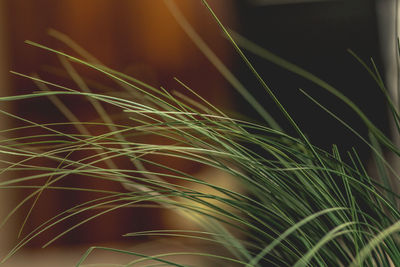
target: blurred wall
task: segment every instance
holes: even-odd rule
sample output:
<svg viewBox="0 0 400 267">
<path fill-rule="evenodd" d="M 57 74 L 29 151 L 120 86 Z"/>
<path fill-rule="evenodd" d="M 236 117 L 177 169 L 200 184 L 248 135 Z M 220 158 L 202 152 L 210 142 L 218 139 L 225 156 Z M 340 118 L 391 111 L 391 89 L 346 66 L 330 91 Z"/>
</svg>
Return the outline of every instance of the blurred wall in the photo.
<svg viewBox="0 0 400 267">
<path fill-rule="evenodd" d="M 346 49 L 350 49 L 367 63 L 372 57 L 382 74 L 385 70 L 381 56 L 375 0 L 336 0 L 280 5 L 257 5 L 257 1 L 238 1 L 238 17 L 243 35 L 273 53 L 301 67 L 330 84 L 352 100 L 373 122 L 377 127 L 388 133 L 388 117 L 385 99 L 378 86 L 363 67 Z M 344 126 L 321 109 L 300 92 L 299 88 L 303 89 L 320 103 L 349 124 L 364 137 L 368 137 L 366 127 L 360 119 L 347 105 L 320 87 L 269 62 L 269 61 L 249 53 L 250 59 L 284 106 L 314 145 L 330 151 L 335 143 L 343 154 L 343 158 L 347 158 L 346 151 L 356 148 L 362 160 L 367 161 L 370 156 L 369 149 L 359 138 L 349 132 Z M 236 72 L 243 76 L 242 81 L 250 88 L 257 99 L 261 101 L 276 120 L 281 123 L 283 128 L 293 135 L 297 135 L 280 111 L 255 80 L 252 74 L 240 65 Z M 252 111 L 241 103 L 242 110 Z"/>
</svg>

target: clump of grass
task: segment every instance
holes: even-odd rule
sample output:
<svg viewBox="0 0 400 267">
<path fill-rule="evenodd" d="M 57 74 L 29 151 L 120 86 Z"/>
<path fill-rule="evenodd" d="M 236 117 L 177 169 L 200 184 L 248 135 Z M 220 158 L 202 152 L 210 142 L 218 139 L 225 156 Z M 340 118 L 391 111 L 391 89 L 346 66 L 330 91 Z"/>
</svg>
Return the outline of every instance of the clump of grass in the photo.
<svg viewBox="0 0 400 267">
<path fill-rule="evenodd" d="M 213 259 L 220 266 L 238 265 L 243 266 L 400 266 L 398 195 L 390 189 L 391 176 L 396 183 L 399 178 L 392 165 L 386 161 L 382 149 L 389 149 L 398 157 L 400 151 L 364 114 L 354 103 L 330 85 L 306 71 L 268 52 L 240 36 L 225 29 L 206 1 L 202 1 L 239 54 L 297 132 L 297 136 L 290 136 L 283 131 L 261 106 L 231 75 L 195 34 L 178 11 L 168 2 L 183 27 L 227 78 L 265 119 L 266 125 L 231 118 L 197 94 L 177 78 L 177 85 L 186 88 L 192 97 L 173 94 L 162 88 L 156 88 L 104 66 L 64 36 L 53 31 L 53 35 L 74 47 L 87 61 L 32 42 L 28 44 L 60 56 L 66 69 L 81 90 L 77 90 L 45 81 L 39 77 L 15 73 L 36 82 L 42 91 L 24 95 L 2 97 L 0 101 L 17 101 L 34 98 L 50 98 L 71 121 L 69 125 L 77 128 L 76 132 L 59 131 L 58 127 L 63 123 L 39 123 L 2 111 L 1 113 L 23 122 L 25 126 L 4 130 L 2 134 L 29 132 L 33 129 L 42 129 L 43 134 L 6 138 L 1 141 L 1 154 L 13 156 L 14 160 L 2 159 L 2 174 L 17 172 L 21 174 L 18 178 L 0 182 L 1 189 L 28 188 L 35 189 L 4 219 L 3 224 L 24 204 L 31 200 L 37 200 L 44 190 L 77 190 L 97 193 L 96 197 L 57 214 L 22 238 L 3 260 L 4 262 L 37 236 L 71 217 L 79 217 L 86 212 L 92 211 L 96 213 L 65 230 L 47 242 L 44 247 L 83 224 L 111 211 L 142 203 L 153 203 L 197 224 L 200 230 L 155 230 L 137 233 L 128 233 L 127 236 L 171 236 L 202 240 L 225 249 L 225 253 L 195 252 L 169 253 L 158 255 L 144 255 L 135 252 L 102 247 L 91 247 L 76 265 L 80 267 L 94 250 L 105 250 L 136 256 L 135 260 L 124 265 L 131 266 L 140 262 L 155 261 L 160 265 L 183 266 L 168 257 L 190 254 Z M 311 143 L 248 60 L 239 45 L 314 82 L 345 102 L 358 114 L 369 130 L 369 140 L 365 139 L 304 91 L 305 96 L 336 118 L 370 147 L 379 170 L 377 179 L 372 179 L 355 151 L 340 151 L 334 144 L 331 151 L 323 151 Z M 184 160 L 226 172 L 245 189 L 246 193 L 215 185 L 213 181 L 197 177 L 152 160 L 152 155 L 165 156 Z M 127 97 L 118 97 L 109 92 L 101 94 L 91 92 L 85 82 L 76 72 L 72 63 L 82 65 L 104 74 L 126 90 Z M 99 114 L 100 122 L 82 122 L 62 102 L 63 97 L 71 95 L 86 98 Z M 83 187 L 70 188 L 58 186 L 58 182 L 78 173 L 84 179 L 107 180 L 125 186 L 122 191 Z M 128 120 L 116 121 L 106 111 L 105 105 L 122 111 Z M 374 65 L 370 68 L 358 58 L 385 93 L 385 87 Z M 161 136 L 166 142 L 156 144 L 142 141 L 145 135 Z M 400 120 L 397 110 L 388 96 L 388 102 L 397 126 Z M 119 168 L 117 162 L 122 158 L 131 161 L 133 168 Z M 107 133 L 94 135 L 90 130 L 96 127 L 107 128 Z M 37 158 L 56 163 L 56 167 L 37 164 Z M 197 190 L 191 184 L 211 188 L 213 193 Z M 42 181 L 42 186 L 26 186 L 27 181 Z M 85 152 L 81 158 L 71 157 L 78 152 Z"/>
</svg>

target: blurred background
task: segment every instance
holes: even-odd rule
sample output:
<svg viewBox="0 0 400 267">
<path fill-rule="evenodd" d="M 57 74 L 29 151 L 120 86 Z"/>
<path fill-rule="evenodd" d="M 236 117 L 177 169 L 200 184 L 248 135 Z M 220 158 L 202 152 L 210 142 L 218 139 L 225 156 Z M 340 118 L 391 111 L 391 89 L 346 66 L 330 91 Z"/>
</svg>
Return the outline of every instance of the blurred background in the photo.
<svg viewBox="0 0 400 267">
<path fill-rule="evenodd" d="M 197 48 L 177 23 L 162 0 L 82 0 L 0 0 L 0 96 L 36 92 L 37 87 L 32 81 L 11 75 L 8 71 L 13 70 L 26 74 L 36 73 L 43 79 L 73 86 L 63 69 L 62 64 L 57 56 L 24 43 L 29 40 L 75 55 L 75 51 L 49 34 L 49 29 L 55 29 L 79 44 L 107 66 L 140 79 L 156 87 L 180 90 L 172 78 L 176 76 L 212 103 L 233 114 L 239 113 L 255 121 L 261 120 Z M 339 89 L 362 109 L 378 127 L 389 133 L 390 125 L 384 100 L 376 84 L 363 68 L 346 50 L 350 49 L 367 62 L 372 57 L 385 78 L 396 100 L 397 76 L 396 52 L 397 10 L 396 1 L 350 0 L 343 1 L 287 0 L 283 1 L 261 0 L 209 0 L 210 4 L 225 25 L 272 52 L 304 68 Z M 337 143 L 343 152 L 356 146 L 364 162 L 369 160 L 368 149 L 337 122 L 326 115 L 299 92 L 299 88 L 304 89 L 363 134 L 367 131 L 348 107 L 313 84 L 254 55 L 246 53 L 290 113 L 315 144 L 325 149 L 330 149 L 332 143 Z M 294 133 L 270 99 L 235 53 L 201 2 L 197 0 L 176 0 L 175 2 L 190 23 L 218 56 L 248 89 L 277 120 L 286 131 Z M 172 226 L 172 222 L 161 211 L 137 208 L 114 213 L 84 225 L 56 242 L 55 247 L 70 247 L 102 242 L 121 242 L 120 236 L 125 233 Z M 28 233 L 48 216 L 84 199 L 85 195 L 49 194 L 44 195 L 29 220 L 24 233 Z M 66 120 L 49 101 L 37 100 L 18 105 L 1 107 L 38 122 Z M 0 241 L 3 252 L 16 242 L 16 233 L 23 219 L 25 209 L 19 213 L 2 233 Z M 14 192 L 0 191 L 0 213 L 2 217 L 26 195 L 26 191 Z M 93 87 L 103 89 L 99 84 L 112 89 L 115 85 L 100 75 L 83 68 L 77 67 L 81 75 L 92 81 Z M 67 226 L 62 224 L 30 243 L 27 249 L 36 249 Z M 84 120 L 94 119 L 95 112 L 89 109 L 85 103 L 77 101 L 72 107 Z M 200 166 L 188 165 L 175 161 L 168 163 L 192 173 L 202 173 Z M 71 180 L 70 185 L 83 182 Z M 2 128 L 6 127 L 7 122 L 4 118 Z"/>
</svg>

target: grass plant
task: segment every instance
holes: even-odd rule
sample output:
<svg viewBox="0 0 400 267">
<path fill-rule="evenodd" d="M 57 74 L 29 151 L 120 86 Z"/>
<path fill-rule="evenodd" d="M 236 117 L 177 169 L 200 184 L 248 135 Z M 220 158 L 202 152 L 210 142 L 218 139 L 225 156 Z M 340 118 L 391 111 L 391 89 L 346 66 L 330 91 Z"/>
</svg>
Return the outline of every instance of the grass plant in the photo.
<svg viewBox="0 0 400 267">
<path fill-rule="evenodd" d="M 265 123 L 255 123 L 230 117 L 199 95 L 177 78 L 177 86 L 185 88 L 190 97 L 151 86 L 105 66 L 67 37 L 55 31 L 51 34 L 71 47 L 79 54 L 79 58 L 27 40 L 29 45 L 57 55 L 79 90 L 44 80 L 36 75 L 14 74 L 33 80 L 41 90 L 23 95 L 1 97 L 0 101 L 19 101 L 36 98 L 49 98 L 71 122 L 40 123 L 0 110 L 2 114 L 20 122 L 22 126 L 3 130 L 0 144 L 3 177 L 18 172 L 18 177 L 0 181 L 0 189 L 28 188 L 33 191 L 3 219 L 2 226 L 24 205 L 31 203 L 31 207 L 21 228 L 21 232 L 42 193 L 48 190 L 85 191 L 96 196 L 54 216 L 20 239 L 12 250 L 3 258 L 2 264 L 40 234 L 72 217 L 79 217 L 90 211 L 96 212 L 55 236 L 43 246 L 46 247 L 83 224 L 115 210 L 151 202 L 195 223 L 199 227 L 193 230 L 172 230 L 158 229 L 125 235 L 130 237 L 147 236 L 176 237 L 199 240 L 224 249 L 222 254 L 202 251 L 148 255 L 106 247 L 90 247 L 76 265 L 81 267 L 94 250 L 104 250 L 130 255 L 134 258 L 123 267 L 151 261 L 154 266 L 184 266 L 170 257 L 189 254 L 211 259 L 219 266 L 400 266 L 400 249 L 399 236 L 400 226 L 399 195 L 391 189 L 400 178 L 394 165 L 387 161 L 383 151 L 389 150 L 398 158 L 400 150 L 382 131 L 378 129 L 354 103 L 332 86 L 305 70 L 272 54 L 241 36 L 225 28 L 207 2 L 203 0 L 205 7 L 268 95 L 272 98 L 298 135 L 289 136 L 223 64 L 191 27 L 171 1 L 165 1 L 182 27 L 227 80 L 233 85 L 264 119 Z M 324 107 L 304 90 L 304 95 L 326 112 L 335 118 L 370 147 L 379 171 L 377 177 L 371 177 L 356 151 L 341 151 L 333 144 L 331 151 L 324 151 L 312 144 L 247 58 L 243 49 L 256 54 L 313 82 L 343 101 L 358 115 L 368 128 L 369 138 L 362 137 L 351 126 Z M 154 155 L 180 159 L 224 172 L 230 175 L 244 190 L 235 190 L 215 185 L 214 180 L 199 178 L 152 159 Z M 116 85 L 124 89 L 126 97 L 115 96 L 114 92 L 94 93 L 75 69 L 75 65 L 81 65 L 100 73 L 114 81 Z M 105 180 L 124 185 L 124 190 L 118 191 L 94 187 L 60 187 L 59 182 L 77 174 L 83 179 Z M 84 121 L 64 104 L 64 99 L 71 96 L 85 98 L 100 116 L 98 121 Z M 399 131 L 399 113 L 386 92 L 386 88 L 373 62 L 367 64 L 354 55 L 366 69 L 386 96 L 396 125 Z M 157 136 L 167 141 L 160 143 L 142 142 L 144 136 Z M 109 107 L 121 111 L 125 120 L 119 120 L 108 113 Z M 117 162 L 122 159 L 129 160 L 132 168 L 120 168 Z M 95 127 L 106 129 L 105 133 L 93 134 Z M 73 127 L 74 131 L 58 130 L 66 125 Z M 196 185 L 200 185 L 212 191 L 196 190 Z M 41 134 L 28 134 L 36 129 L 41 129 Z M 29 182 L 40 181 L 41 185 L 33 185 Z M 84 156 L 76 158 L 77 153 Z"/>
</svg>

